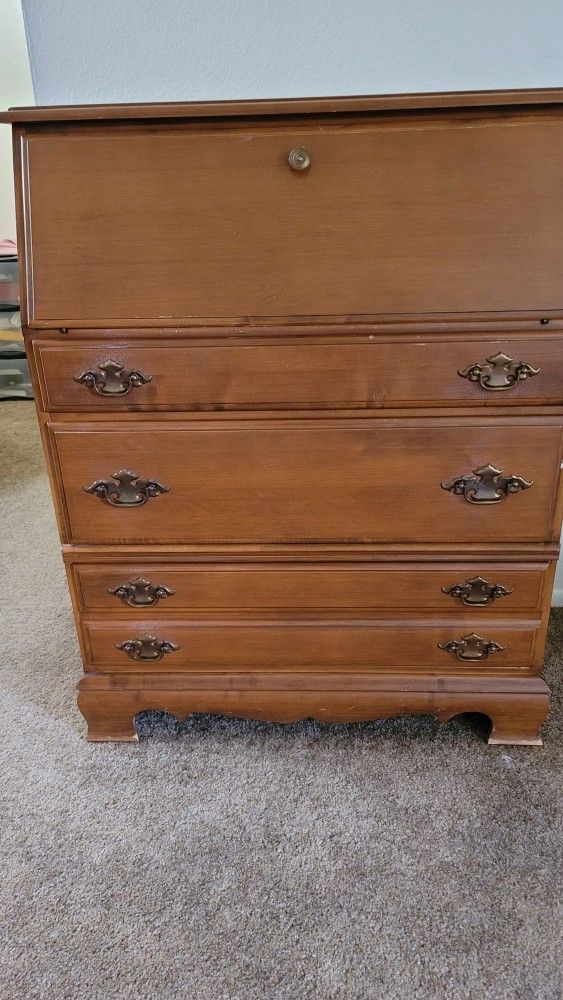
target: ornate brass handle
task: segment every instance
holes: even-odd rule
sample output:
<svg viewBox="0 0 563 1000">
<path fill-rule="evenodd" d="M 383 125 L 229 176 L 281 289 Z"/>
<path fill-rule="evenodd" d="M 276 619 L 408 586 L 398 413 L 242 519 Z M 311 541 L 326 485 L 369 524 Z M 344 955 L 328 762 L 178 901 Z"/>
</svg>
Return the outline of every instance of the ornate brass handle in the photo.
<svg viewBox="0 0 563 1000">
<path fill-rule="evenodd" d="M 138 474 L 125 469 L 112 474 L 113 480 L 105 479 L 97 480 L 87 487 L 83 487 L 85 492 L 95 495 L 112 506 L 136 507 L 145 504 L 147 500 L 169 491 L 170 487 L 166 486 L 155 480 L 148 480 L 140 479 Z"/>
<path fill-rule="evenodd" d="M 467 606 L 487 606 L 493 603 L 497 599 L 512 593 L 512 589 L 503 586 L 499 584 L 491 583 L 478 575 L 477 577 L 469 579 L 462 583 L 455 584 L 442 588 L 442 592 L 460 600 L 461 603 Z"/>
<path fill-rule="evenodd" d="M 441 484 L 442 488 L 455 494 L 463 496 L 465 500 L 471 503 L 486 504 L 496 503 L 505 500 L 508 495 L 529 488 L 533 485 L 533 481 L 527 481 L 518 476 L 503 476 L 501 470 L 488 464 L 472 471 L 473 475 L 469 474 L 457 477 Z"/>
<path fill-rule="evenodd" d="M 109 360 L 102 364 L 98 365 L 99 372 L 88 370 L 74 377 L 74 381 L 84 385 L 93 390 L 98 394 L 104 396 L 127 395 L 133 388 L 138 387 L 151 381 L 151 377 L 147 376 L 136 370 L 125 370 L 124 366 L 113 360 Z"/>
<path fill-rule="evenodd" d="M 478 382 L 483 389 L 491 391 L 502 391 L 514 387 L 518 382 L 536 375 L 540 372 L 540 368 L 534 368 L 529 364 L 522 361 L 516 362 L 506 354 L 500 352 L 487 358 L 485 364 L 476 363 L 464 369 L 458 370 L 458 375 L 473 382 Z"/>
<path fill-rule="evenodd" d="M 469 661 L 478 661 L 486 659 L 491 654 L 505 650 L 506 648 L 493 641 L 489 641 L 474 633 L 472 633 L 455 640 L 447 641 L 438 643 L 438 647 L 443 650 L 455 654 L 458 660 Z"/>
<path fill-rule="evenodd" d="M 311 165 L 311 158 L 308 150 L 303 147 L 295 147 L 290 152 L 288 158 L 289 164 L 293 170 L 300 171 L 306 170 Z"/>
<path fill-rule="evenodd" d="M 174 590 L 165 586 L 154 584 L 150 581 L 140 577 L 128 581 L 113 588 L 108 588 L 108 593 L 119 598 L 124 603 L 132 607 L 141 607 L 154 606 L 160 600 L 175 594 Z"/>
<path fill-rule="evenodd" d="M 145 634 L 129 640 L 124 641 L 116 644 L 116 648 L 124 652 L 132 659 L 136 661 L 157 661 L 162 659 L 163 655 L 178 650 L 180 646 L 168 640 L 161 640 L 154 636 L 149 634 Z"/>
</svg>

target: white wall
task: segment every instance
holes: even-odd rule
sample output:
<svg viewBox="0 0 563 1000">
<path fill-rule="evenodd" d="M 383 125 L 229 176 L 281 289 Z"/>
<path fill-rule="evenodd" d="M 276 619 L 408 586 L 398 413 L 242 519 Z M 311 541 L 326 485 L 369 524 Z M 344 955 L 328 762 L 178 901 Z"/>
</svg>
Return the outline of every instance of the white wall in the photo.
<svg viewBox="0 0 563 1000">
<path fill-rule="evenodd" d="M 563 84 L 563 0 L 23 0 L 35 92 L 38 104 L 242 98 L 558 86 Z M 563 564 L 559 569 L 556 600 L 563 605 Z M 23 91 L 16 98 L 10 93 L 10 103 L 30 103 Z M 8 0 L 8 9 L 17 7 L 15 0 Z"/>
<path fill-rule="evenodd" d="M 16 105 L 28 105 L 34 103 L 33 92 L 21 9 L 20 0 L 0 0 L 0 105 L 4 108 Z M 0 126 L 0 239 L 5 238 L 15 239 L 16 232 L 15 225 L 11 138 L 10 129 L 5 126 Z"/>
</svg>

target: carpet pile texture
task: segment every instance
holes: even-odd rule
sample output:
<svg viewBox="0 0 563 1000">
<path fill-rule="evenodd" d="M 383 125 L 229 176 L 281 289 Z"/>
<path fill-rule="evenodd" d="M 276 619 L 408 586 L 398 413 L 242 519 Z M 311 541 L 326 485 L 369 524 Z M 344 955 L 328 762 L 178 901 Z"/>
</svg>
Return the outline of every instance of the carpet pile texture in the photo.
<svg viewBox="0 0 563 1000">
<path fill-rule="evenodd" d="M 562 721 L 560 667 L 563 615 L 553 613 L 545 675 L 556 691 L 543 749 L 486 747 L 479 718 L 463 718 L 443 726 L 431 718 L 403 718 L 353 726 L 306 723 L 284 726 L 198 716 L 179 723 L 155 712 L 139 717 L 140 745 L 92 745 L 83 741 L 84 724 L 75 707 L 74 685 L 81 667 L 32 403 L 0 403 L 2 572 L 0 798 L 0 1000 L 130 1000 L 488 1000 L 561 1000 L 561 881 Z"/>
</svg>

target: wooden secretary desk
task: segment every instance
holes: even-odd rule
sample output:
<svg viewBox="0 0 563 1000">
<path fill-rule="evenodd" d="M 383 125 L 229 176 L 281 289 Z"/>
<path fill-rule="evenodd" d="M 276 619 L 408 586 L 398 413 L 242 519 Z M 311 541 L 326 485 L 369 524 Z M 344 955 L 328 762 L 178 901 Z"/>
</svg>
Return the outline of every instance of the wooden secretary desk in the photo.
<svg viewBox="0 0 563 1000">
<path fill-rule="evenodd" d="M 485 713 L 492 720 L 491 743 L 539 744 L 549 693 L 540 675 L 561 520 L 560 468 L 563 414 L 563 89 L 380 97 L 14 109 L 0 118 L 13 124 L 24 325 L 44 444 L 85 669 L 77 697 L 92 740 L 135 740 L 134 715 L 145 709 L 163 709 L 179 717 L 201 711 L 272 720 L 358 720 L 404 713 L 431 713 L 444 721 L 464 711 Z"/>
</svg>

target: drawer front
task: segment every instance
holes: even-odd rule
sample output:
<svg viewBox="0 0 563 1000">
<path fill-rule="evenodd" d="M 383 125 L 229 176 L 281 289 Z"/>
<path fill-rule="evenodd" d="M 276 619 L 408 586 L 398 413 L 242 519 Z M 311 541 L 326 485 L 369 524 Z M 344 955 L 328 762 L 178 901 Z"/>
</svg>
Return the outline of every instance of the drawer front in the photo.
<svg viewBox="0 0 563 1000">
<path fill-rule="evenodd" d="M 486 614 L 494 616 L 540 610 L 544 590 L 550 583 L 550 566 L 488 563 L 443 564 L 405 563 L 391 566 L 336 564 L 190 564 L 146 562 L 109 564 L 74 564 L 73 572 L 81 610 L 94 613 L 110 611 L 135 617 L 141 615 L 152 618 L 181 611 L 191 612 L 310 611 L 346 610 L 352 611 L 401 608 L 405 610 L 433 609 L 458 615 L 465 612 L 471 622 L 475 616 Z"/>
<path fill-rule="evenodd" d="M 488 118 L 471 112 L 347 119 L 334 117 L 322 124 L 215 122 L 213 128 L 176 124 L 131 124 L 120 129 L 100 124 L 70 130 L 64 125 L 30 132 L 24 139 L 26 169 L 23 180 L 33 266 L 27 270 L 32 324 L 110 326 L 112 322 L 179 325 L 208 318 L 299 317 L 518 311 L 534 315 L 562 307 L 561 268 L 563 122 L 557 118 L 506 110 Z M 288 164 L 290 150 L 304 145 L 311 155 L 310 169 L 298 172 Z"/>
<path fill-rule="evenodd" d="M 216 344 L 182 344 L 169 340 L 134 343 L 116 340 L 62 346 L 43 342 L 34 342 L 45 410 L 91 410 L 164 409 L 181 410 L 308 407 L 376 408 L 381 406 L 454 403 L 498 404 L 555 403 L 563 401 L 563 337 L 541 337 L 531 333 L 528 337 L 448 341 L 405 338 L 390 340 L 366 335 L 350 338 L 345 342 L 323 341 Z M 481 371 L 468 370 L 477 365 Z"/>
<path fill-rule="evenodd" d="M 63 510 L 67 540 L 79 543 L 218 543 L 235 544 L 395 542 L 482 542 L 550 540 L 554 534 L 554 496 L 559 467 L 561 424 L 554 418 L 502 418 L 491 424 L 482 419 L 366 419 L 362 420 L 206 422 L 166 425 L 135 421 L 103 425 L 50 425 L 63 489 Z M 441 486 L 488 464 L 534 484 L 496 503 L 472 503 Z M 141 478 L 136 485 L 124 471 L 119 486 L 112 475 L 126 469 Z M 118 505 L 111 505 L 99 496 L 113 496 Z"/>
<path fill-rule="evenodd" d="M 440 673 L 496 672 L 533 669 L 538 624 L 529 622 L 507 627 L 506 622 L 500 627 L 487 622 L 468 627 L 466 622 L 413 624 L 395 620 L 386 622 L 354 621 L 183 621 L 163 619 L 151 624 L 151 641 L 146 638 L 146 622 L 129 620 L 89 622 L 83 626 L 91 668 L 104 672 L 179 671 L 229 671 L 265 670 L 326 672 L 333 670 L 377 672 L 400 668 L 408 671 L 429 670 Z M 461 640 L 475 632 L 485 643 L 493 643 L 506 648 L 485 654 L 487 647 L 473 651 L 484 658 L 460 660 L 456 654 L 437 645 Z"/>
</svg>

